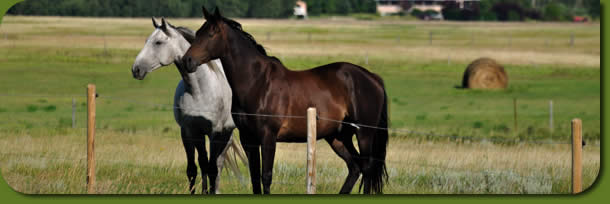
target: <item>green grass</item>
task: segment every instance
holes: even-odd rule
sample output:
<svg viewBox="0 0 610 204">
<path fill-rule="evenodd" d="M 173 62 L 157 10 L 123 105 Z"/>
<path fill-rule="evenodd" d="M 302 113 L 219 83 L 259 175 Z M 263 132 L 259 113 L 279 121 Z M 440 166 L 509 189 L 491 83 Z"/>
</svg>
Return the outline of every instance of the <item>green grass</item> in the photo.
<svg viewBox="0 0 610 204">
<path fill-rule="evenodd" d="M 544 23 L 435 23 L 381 19 L 359 21 L 341 18 L 338 20 L 316 19 L 307 22 L 283 20 L 239 20 L 272 55 L 278 56 L 288 68 L 299 70 L 338 61 L 346 61 L 360 65 L 380 75 L 384 79 L 388 95 L 392 128 L 412 130 L 420 134 L 397 131 L 391 133 L 388 163 L 390 179 L 386 193 L 570 193 L 569 145 L 538 145 L 529 143 L 541 141 L 569 143 L 571 118 L 583 119 L 584 139 L 592 146 L 585 149 L 585 187 L 593 183 L 599 170 L 600 98 L 599 25 L 550 24 Z M 98 93 L 96 117 L 99 191 L 105 193 L 186 193 L 185 160 L 178 128 L 172 114 L 173 93 L 180 77 L 173 65 L 157 70 L 142 81 L 132 79 L 131 66 L 146 37 L 152 30 L 149 19 L 111 19 L 36 17 L 16 17 L 6 16 L 0 31 L 7 34 L 7 41 L 0 41 L 0 158 L 3 176 L 11 186 L 28 193 L 84 193 L 86 102 L 86 84 L 96 83 Z M 304 144 L 281 144 L 278 148 L 272 193 L 304 193 Z M 504 66 L 509 76 L 509 86 L 506 90 L 488 91 L 458 89 L 464 69 L 472 60 L 482 56 L 497 58 Z M 343 164 L 324 142 L 320 141 L 319 193 L 337 193 L 347 172 Z M 249 184 L 227 175 L 223 180 L 222 193 L 250 193 Z M 200 27 L 201 19 L 169 19 L 174 24 L 196 28 Z M 549 100 L 554 104 L 554 130 L 549 129 Z M 72 129 L 72 98 L 76 99 L 76 128 Z M 513 101 L 517 98 L 517 129 L 515 129 Z M 566 41 L 573 32 L 577 42 L 572 48 Z M 432 45 L 428 42 L 429 32 L 433 32 Z M 507 154 L 496 154 L 495 149 L 502 149 Z M 248 177 L 247 169 L 242 165 L 242 172 Z M 269 31 L 272 39 L 265 39 Z"/>
</svg>

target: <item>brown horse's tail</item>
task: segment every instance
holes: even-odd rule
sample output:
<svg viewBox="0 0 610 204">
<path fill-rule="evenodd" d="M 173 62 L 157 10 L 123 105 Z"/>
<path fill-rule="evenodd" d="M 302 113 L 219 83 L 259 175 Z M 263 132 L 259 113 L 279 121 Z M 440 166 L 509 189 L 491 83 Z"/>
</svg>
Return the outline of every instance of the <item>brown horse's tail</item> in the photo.
<svg viewBox="0 0 610 204">
<path fill-rule="evenodd" d="M 387 110 L 388 112 L 387 103 L 387 95 L 384 86 L 384 99 L 380 119 L 378 123 L 378 129 L 374 139 L 373 138 L 372 154 L 371 179 L 371 191 L 374 193 L 382 193 L 383 189 L 384 183 L 387 183 L 388 177 L 385 162 L 386 155 L 389 136 L 388 132 L 389 120 Z"/>
</svg>

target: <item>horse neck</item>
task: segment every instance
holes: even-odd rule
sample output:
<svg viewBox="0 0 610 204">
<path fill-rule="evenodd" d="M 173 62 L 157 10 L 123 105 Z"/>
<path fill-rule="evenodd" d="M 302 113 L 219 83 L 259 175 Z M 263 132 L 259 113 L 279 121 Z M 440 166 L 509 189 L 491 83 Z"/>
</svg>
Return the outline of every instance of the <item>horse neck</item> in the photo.
<svg viewBox="0 0 610 204">
<path fill-rule="evenodd" d="M 186 92 L 194 96 L 199 96 L 203 95 L 203 90 L 207 90 L 208 83 L 210 80 L 205 77 L 210 77 L 208 73 L 210 71 L 203 68 L 197 68 L 195 72 L 191 73 L 187 72 L 182 60 L 182 58 L 190 46 L 188 42 L 184 37 L 180 37 L 176 46 L 176 53 L 180 53 L 174 57 L 174 63 L 182 78 L 184 82 L 186 88 Z M 203 63 L 200 67 L 204 66 Z"/>
<path fill-rule="evenodd" d="M 250 93 L 254 89 L 259 89 L 265 87 L 253 87 L 260 80 L 266 80 L 267 74 L 273 67 L 267 66 L 273 59 L 259 52 L 253 43 L 248 40 L 236 31 L 229 29 L 227 40 L 229 42 L 228 51 L 220 59 L 224 69 L 225 74 L 233 92 L 233 96 L 241 102 L 245 101 L 246 94 Z M 282 65 L 273 70 L 281 72 L 286 70 Z M 256 66 L 256 70 L 252 69 Z M 258 66 L 254 65 L 258 63 Z"/>
</svg>

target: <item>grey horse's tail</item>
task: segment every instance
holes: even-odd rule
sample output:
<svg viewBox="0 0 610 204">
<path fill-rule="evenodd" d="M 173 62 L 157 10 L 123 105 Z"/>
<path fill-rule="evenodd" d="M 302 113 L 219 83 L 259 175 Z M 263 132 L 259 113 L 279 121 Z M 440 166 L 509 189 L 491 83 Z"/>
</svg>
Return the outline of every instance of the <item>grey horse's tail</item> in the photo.
<svg viewBox="0 0 610 204">
<path fill-rule="evenodd" d="M 244 151 L 242 147 L 239 143 L 239 140 L 232 135 L 230 140 L 226 148 L 224 153 L 223 153 L 225 158 L 223 166 L 226 166 L 233 174 L 235 176 L 239 179 L 241 183 L 246 183 L 245 177 L 244 177 L 239 169 L 238 160 L 238 156 L 242 163 L 246 166 L 248 166 L 248 161 Z"/>
</svg>

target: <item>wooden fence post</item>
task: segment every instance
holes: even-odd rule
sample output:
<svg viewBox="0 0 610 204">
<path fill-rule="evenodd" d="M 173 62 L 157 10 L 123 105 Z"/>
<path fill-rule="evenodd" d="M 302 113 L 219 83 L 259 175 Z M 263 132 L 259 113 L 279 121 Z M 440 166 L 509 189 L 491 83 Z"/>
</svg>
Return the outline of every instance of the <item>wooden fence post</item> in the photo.
<svg viewBox="0 0 610 204">
<path fill-rule="evenodd" d="M 95 127 L 95 123 L 96 107 L 95 103 L 96 93 L 96 86 L 93 84 L 87 84 L 87 108 L 88 112 L 87 123 L 87 191 L 90 195 L 96 193 L 95 188 L 95 155 L 94 149 Z"/>
<path fill-rule="evenodd" d="M 572 120 L 572 193 L 575 194 L 582 192 L 582 123 L 581 119 L 576 118 Z"/>
<path fill-rule="evenodd" d="M 75 98 L 72 98 L 72 128 L 76 128 L 76 113 L 75 115 L 76 109 L 76 103 Z"/>
<path fill-rule="evenodd" d="M 103 33 L 104 50 L 104 55 L 107 56 L 109 55 L 107 48 L 107 42 L 105 33 Z"/>
<path fill-rule="evenodd" d="M 551 141 L 553 138 L 554 125 L 553 122 L 553 100 L 550 100 L 549 103 L 549 130 L 551 137 Z"/>
<path fill-rule="evenodd" d="M 518 129 L 517 112 L 517 98 L 513 98 L 514 117 L 514 132 L 513 130 L 515 137 L 518 136 Z"/>
<path fill-rule="evenodd" d="M 316 119 L 316 108 L 308 108 L 307 111 L 307 158 L 307 194 L 316 194 L 316 180 L 315 159 L 315 149 L 317 136 Z"/>
</svg>

